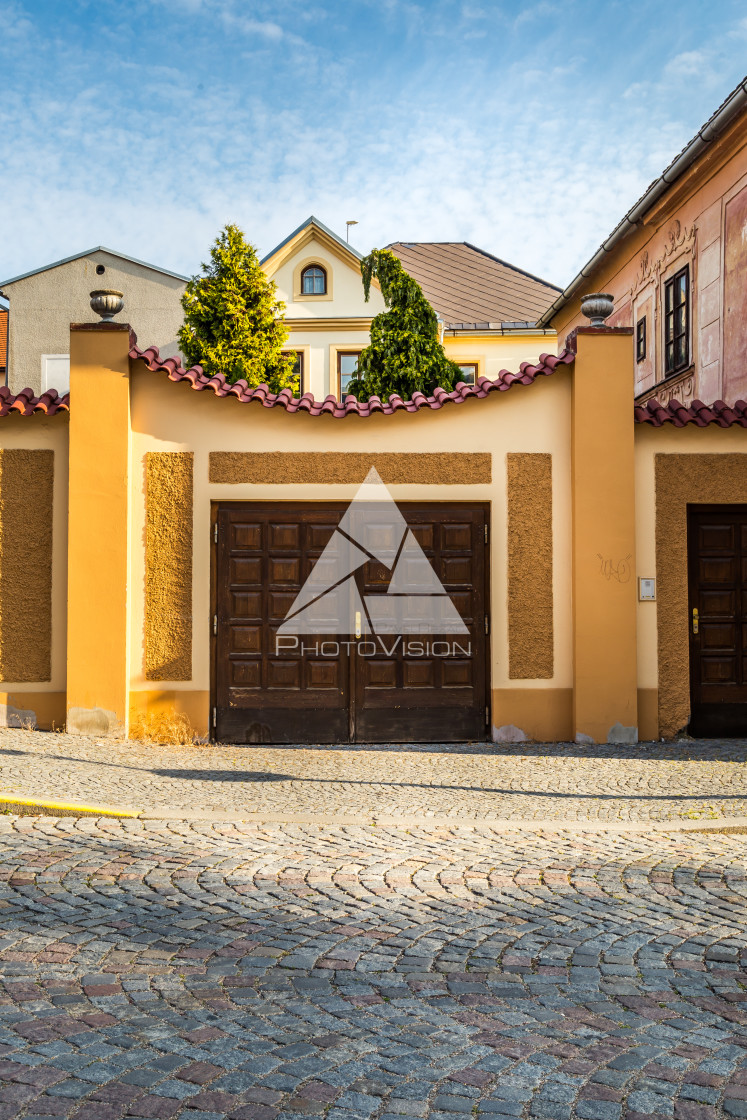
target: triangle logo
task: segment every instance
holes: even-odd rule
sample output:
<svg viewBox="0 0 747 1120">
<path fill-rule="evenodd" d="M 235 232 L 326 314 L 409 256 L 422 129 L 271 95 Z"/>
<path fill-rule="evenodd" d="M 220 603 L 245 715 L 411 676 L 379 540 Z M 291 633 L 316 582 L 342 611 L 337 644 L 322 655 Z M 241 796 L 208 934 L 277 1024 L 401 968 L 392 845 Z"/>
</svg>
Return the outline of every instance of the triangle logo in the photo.
<svg viewBox="0 0 747 1120">
<path fill-rule="evenodd" d="M 430 635 L 468 635 L 467 627 L 377 471 L 372 467 L 295 599 L 278 631 L 282 635 L 343 635 L 368 636 L 373 634 Z M 371 560 L 376 560 L 392 572 L 387 593 L 361 596 L 353 574 Z"/>
</svg>

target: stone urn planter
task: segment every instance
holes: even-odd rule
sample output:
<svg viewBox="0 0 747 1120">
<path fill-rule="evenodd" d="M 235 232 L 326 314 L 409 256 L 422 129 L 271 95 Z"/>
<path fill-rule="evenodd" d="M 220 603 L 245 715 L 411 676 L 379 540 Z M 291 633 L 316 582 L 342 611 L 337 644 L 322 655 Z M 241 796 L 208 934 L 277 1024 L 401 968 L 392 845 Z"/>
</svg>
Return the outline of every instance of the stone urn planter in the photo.
<svg viewBox="0 0 747 1120">
<path fill-rule="evenodd" d="M 603 327 L 607 318 L 611 315 L 614 307 L 614 298 L 612 294 L 606 293 L 591 293 L 583 296 L 581 302 L 581 312 L 590 319 L 590 325 L 594 327 Z"/>
<path fill-rule="evenodd" d="M 102 321 L 112 321 L 114 316 L 122 310 L 124 305 L 123 293 L 119 291 L 110 289 L 93 290 L 90 294 L 90 305 L 93 311 L 101 316 Z"/>
</svg>

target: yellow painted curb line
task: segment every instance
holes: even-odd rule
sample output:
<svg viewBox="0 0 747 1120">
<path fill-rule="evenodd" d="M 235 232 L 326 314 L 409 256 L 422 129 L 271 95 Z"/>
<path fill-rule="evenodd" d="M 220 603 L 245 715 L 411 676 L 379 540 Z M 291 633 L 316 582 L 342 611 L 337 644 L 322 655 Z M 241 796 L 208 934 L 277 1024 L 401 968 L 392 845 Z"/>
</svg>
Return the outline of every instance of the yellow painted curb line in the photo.
<svg viewBox="0 0 747 1120">
<path fill-rule="evenodd" d="M 11 795 L 0 794 L 0 812 L 6 812 L 21 816 L 35 816 L 42 815 L 55 817 L 72 816 L 86 816 L 124 818 L 139 818 L 140 810 L 73 803 L 61 803 L 39 799 L 15 797 Z"/>
</svg>

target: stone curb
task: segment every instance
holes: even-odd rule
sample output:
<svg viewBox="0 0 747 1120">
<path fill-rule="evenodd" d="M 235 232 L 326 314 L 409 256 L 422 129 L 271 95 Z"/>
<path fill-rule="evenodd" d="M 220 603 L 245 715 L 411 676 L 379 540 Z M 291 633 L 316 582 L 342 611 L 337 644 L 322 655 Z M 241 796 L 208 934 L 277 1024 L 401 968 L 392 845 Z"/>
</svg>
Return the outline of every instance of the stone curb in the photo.
<svg viewBox="0 0 747 1120">
<path fill-rule="evenodd" d="M 140 819 L 151 821 L 180 821 L 213 823 L 298 824 L 332 827 L 356 825 L 360 826 L 405 829 L 442 828 L 476 829 L 498 832 L 528 831 L 533 832 L 561 831 L 566 832 L 604 832 L 638 834 L 677 831 L 747 831 L 747 817 L 690 820 L 676 819 L 670 821 L 640 822 L 612 822 L 589 820 L 498 818 L 380 816 L 376 814 L 346 814 L 330 815 L 269 812 L 255 814 L 235 812 L 196 812 L 188 816 L 183 810 L 146 810 L 139 814 Z"/>
<path fill-rule="evenodd" d="M 129 808 L 57 802 L 33 798 L 25 798 L 2 794 L 0 798 L 0 813 L 9 813 L 21 816 L 36 816 L 41 815 L 59 817 L 82 816 L 124 818 L 137 818 L 141 815 L 139 810 Z"/>
<path fill-rule="evenodd" d="M 380 816 L 376 814 L 335 814 L 267 812 L 261 813 L 172 809 L 150 809 L 140 810 L 129 807 L 63 803 L 39 799 L 0 795 L 0 811 L 20 816 L 79 817 L 134 819 L 149 821 L 204 823 L 302 824 L 323 827 L 356 826 L 404 829 L 442 828 L 476 829 L 498 832 L 602 832 L 626 834 L 642 834 L 678 831 L 747 833 L 747 816 L 688 820 L 677 818 L 667 821 L 612 822 L 599 820 L 498 818 Z"/>
</svg>

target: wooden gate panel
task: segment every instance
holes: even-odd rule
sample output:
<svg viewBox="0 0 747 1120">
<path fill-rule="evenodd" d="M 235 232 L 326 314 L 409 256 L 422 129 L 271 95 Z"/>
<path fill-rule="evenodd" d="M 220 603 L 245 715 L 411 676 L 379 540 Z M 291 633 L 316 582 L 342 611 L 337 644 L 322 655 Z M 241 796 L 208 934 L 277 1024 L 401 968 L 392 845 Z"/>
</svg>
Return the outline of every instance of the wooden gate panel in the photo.
<svg viewBox="0 0 747 1120">
<path fill-rule="evenodd" d="M 339 515 L 316 511 L 227 503 L 218 506 L 218 540 L 216 562 L 216 632 L 215 647 L 216 739 L 227 742 L 347 742 L 349 735 L 349 670 L 347 652 L 341 646 L 338 658 L 302 657 L 299 652 L 276 647 L 276 633 L 338 521 Z M 319 639 L 308 636 L 303 642 L 310 646 Z"/>
<path fill-rule="evenodd" d="M 400 507 L 415 537 L 469 630 L 468 635 L 407 634 L 398 643 L 395 636 L 384 636 L 375 656 L 356 659 L 355 700 L 355 738 L 359 742 L 392 741 L 459 741 L 484 738 L 486 727 L 486 650 L 485 623 L 486 601 L 486 542 L 487 508 L 481 505 L 415 504 L 405 503 Z M 376 570 L 381 567 L 370 563 L 364 568 L 363 592 L 367 595 L 383 592 L 390 573 Z M 439 655 L 448 647 L 448 656 Z"/>
</svg>

